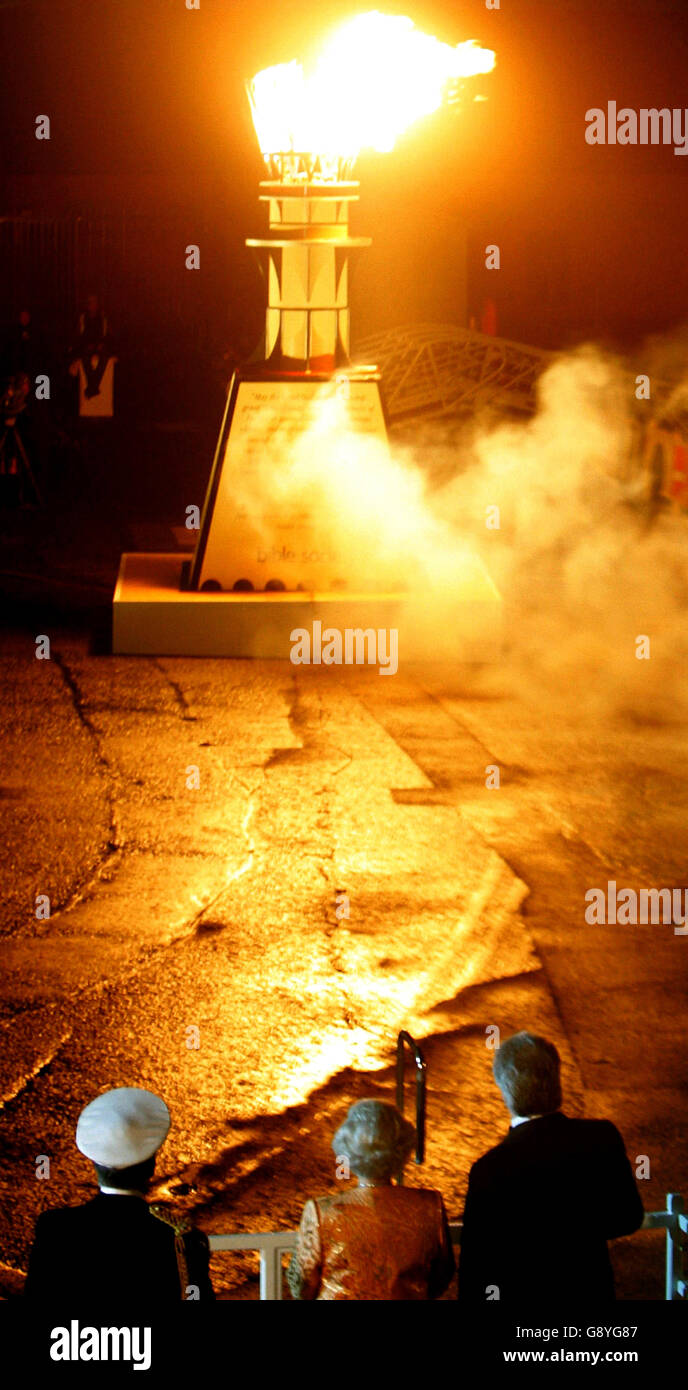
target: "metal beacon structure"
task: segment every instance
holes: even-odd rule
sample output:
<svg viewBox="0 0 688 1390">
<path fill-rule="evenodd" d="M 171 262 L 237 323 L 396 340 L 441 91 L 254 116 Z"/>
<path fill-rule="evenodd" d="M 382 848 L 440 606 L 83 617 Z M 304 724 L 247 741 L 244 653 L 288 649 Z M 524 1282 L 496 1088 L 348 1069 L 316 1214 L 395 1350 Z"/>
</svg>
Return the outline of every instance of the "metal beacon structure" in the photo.
<svg viewBox="0 0 688 1390">
<path fill-rule="evenodd" d="M 427 536 L 414 536 L 415 520 L 395 495 L 400 477 L 390 457 L 379 373 L 374 366 L 351 364 L 349 284 L 351 255 L 370 244 L 369 238 L 350 235 L 350 211 L 360 190 L 351 173 L 360 147 L 392 148 L 393 135 L 386 129 L 368 137 L 353 125 L 336 83 L 350 80 L 340 47 L 308 83 L 299 64 L 283 64 L 258 74 L 247 89 L 267 177 L 260 185 L 259 200 L 267 212 L 267 233 L 246 243 L 259 258 L 267 296 L 262 352 L 233 373 L 193 555 L 123 555 L 114 601 L 113 650 L 120 653 L 289 658 L 291 633 L 320 621 L 323 628 L 397 628 L 402 658 L 489 658 L 499 638 L 500 599 L 480 561 L 465 548 L 433 584 L 421 557 L 430 549 Z M 436 108 L 458 61 L 471 72 L 489 70 L 495 56 L 468 43 L 454 49 L 418 32 L 410 20 L 373 14 L 356 18 L 344 31 L 344 51 L 355 64 L 367 50 L 363 38 L 376 39 L 391 60 L 379 68 L 394 84 L 387 93 L 376 91 L 367 113 L 370 123 L 394 112 L 394 99 L 407 102 L 409 89 L 423 96 L 421 111 Z M 432 79 L 429 86 L 409 81 L 421 53 Z M 396 120 L 401 129 L 419 113 L 405 110 Z M 437 616 L 430 635 L 427 618 L 430 609 Z M 428 528 L 419 508 L 418 529 Z"/>
<path fill-rule="evenodd" d="M 279 178 L 260 184 L 260 200 L 269 211 L 269 235 L 246 242 L 259 255 L 267 291 L 263 360 L 236 371 L 230 387 L 189 580 L 190 589 L 277 592 L 331 591 L 382 583 L 385 575 L 371 572 L 371 557 L 356 559 L 356 524 L 331 513 L 339 482 L 332 470 L 350 467 L 371 439 L 386 448 L 386 431 L 378 374 L 374 368 L 353 368 L 350 363 L 349 260 L 353 250 L 370 245 L 370 239 L 349 235 L 349 208 L 358 197 L 359 183 L 328 178 L 311 156 L 292 153 L 270 157 Z"/>
</svg>

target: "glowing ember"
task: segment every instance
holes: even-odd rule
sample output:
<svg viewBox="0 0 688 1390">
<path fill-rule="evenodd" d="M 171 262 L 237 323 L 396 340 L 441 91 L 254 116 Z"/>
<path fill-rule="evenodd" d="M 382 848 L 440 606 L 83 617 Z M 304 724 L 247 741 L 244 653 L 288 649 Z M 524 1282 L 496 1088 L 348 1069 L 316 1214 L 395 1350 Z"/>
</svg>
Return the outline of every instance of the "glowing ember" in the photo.
<svg viewBox="0 0 688 1390">
<path fill-rule="evenodd" d="M 462 80 L 490 71 L 495 65 L 495 54 L 470 40 L 453 47 L 417 30 L 411 18 L 371 12 L 357 17 L 337 30 L 320 55 L 314 70 L 307 74 L 296 60 L 260 71 L 248 86 L 255 128 L 262 153 L 270 166 L 280 163 L 279 157 L 307 154 L 319 162 L 323 174 L 329 165 L 351 164 L 364 147 L 384 153 L 392 149 L 398 136 L 419 118 L 437 110 L 443 101 L 455 100 Z"/>
</svg>

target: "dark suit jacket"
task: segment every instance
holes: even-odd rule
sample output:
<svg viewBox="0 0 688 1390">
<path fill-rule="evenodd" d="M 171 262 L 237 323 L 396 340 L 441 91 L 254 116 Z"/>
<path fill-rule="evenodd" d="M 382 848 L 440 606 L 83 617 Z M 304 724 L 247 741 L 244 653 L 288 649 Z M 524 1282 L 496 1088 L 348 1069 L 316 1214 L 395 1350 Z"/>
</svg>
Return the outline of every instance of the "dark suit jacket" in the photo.
<svg viewBox="0 0 688 1390">
<path fill-rule="evenodd" d="M 26 1297 L 68 1303 L 75 1301 L 164 1303 L 183 1299 L 172 1225 L 154 1216 L 143 1197 L 99 1194 L 91 1201 L 79 1207 L 54 1209 L 42 1213 L 37 1222 L 25 1290 Z M 208 1272 L 209 1249 L 206 1235 L 194 1229 L 183 1234 L 188 1285 L 198 1285 L 200 1299 L 214 1299 Z"/>
<path fill-rule="evenodd" d="M 512 1127 L 503 1142 L 480 1158 L 470 1170 L 459 1269 L 459 1299 L 486 1302 L 488 1286 L 497 1286 L 501 1302 L 613 1301 L 613 1278 L 606 1240 L 635 1231 L 643 1221 L 643 1208 L 619 1131 L 608 1121 L 571 1119 L 559 1112 Z"/>
</svg>

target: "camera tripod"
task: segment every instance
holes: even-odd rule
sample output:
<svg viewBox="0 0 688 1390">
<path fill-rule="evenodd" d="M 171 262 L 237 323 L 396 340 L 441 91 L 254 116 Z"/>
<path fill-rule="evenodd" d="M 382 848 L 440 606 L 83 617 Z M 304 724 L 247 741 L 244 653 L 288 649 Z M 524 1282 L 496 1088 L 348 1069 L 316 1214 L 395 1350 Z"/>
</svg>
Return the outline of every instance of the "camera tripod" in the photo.
<svg viewBox="0 0 688 1390">
<path fill-rule="evenodd" d="M 0 478 L 11 476 L 17 478 L 20 504 L 24 504 L 25 483 L 27 479 L 36 504 L 42 506 L 42 499 L 23 440 L 17 428 L 16 417 L 5 417 L 4 423 L 0 427 Z"/>
</svg>

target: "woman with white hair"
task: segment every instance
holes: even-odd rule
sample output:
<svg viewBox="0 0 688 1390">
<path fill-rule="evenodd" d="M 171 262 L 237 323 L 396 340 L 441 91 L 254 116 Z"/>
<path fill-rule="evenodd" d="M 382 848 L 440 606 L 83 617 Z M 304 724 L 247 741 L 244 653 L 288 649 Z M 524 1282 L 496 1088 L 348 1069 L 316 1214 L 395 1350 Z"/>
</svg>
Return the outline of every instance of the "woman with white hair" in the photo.
<svg viewBox="0 0 688 1390">
<path fill-rule="evenodd" d="M 293 1298 L 309 1300 L 423 1300 L 437 1298 L 447 1287 L 456 1269 L 443 1198 L 438 1191 L 392 1185 L 392 1178 L 401 1171 L 415 1143 L 415 1130 L 392 1105 L 371 1098 L 353 1104 L 343 1125 L 336 1132 L 332 1145 L 339 1168 L 358 1177 L 358 1185 L 331 1196 L 308 1200 L 304 1206 L 296 1248 L 287 1275 Z"/>
</svg>

